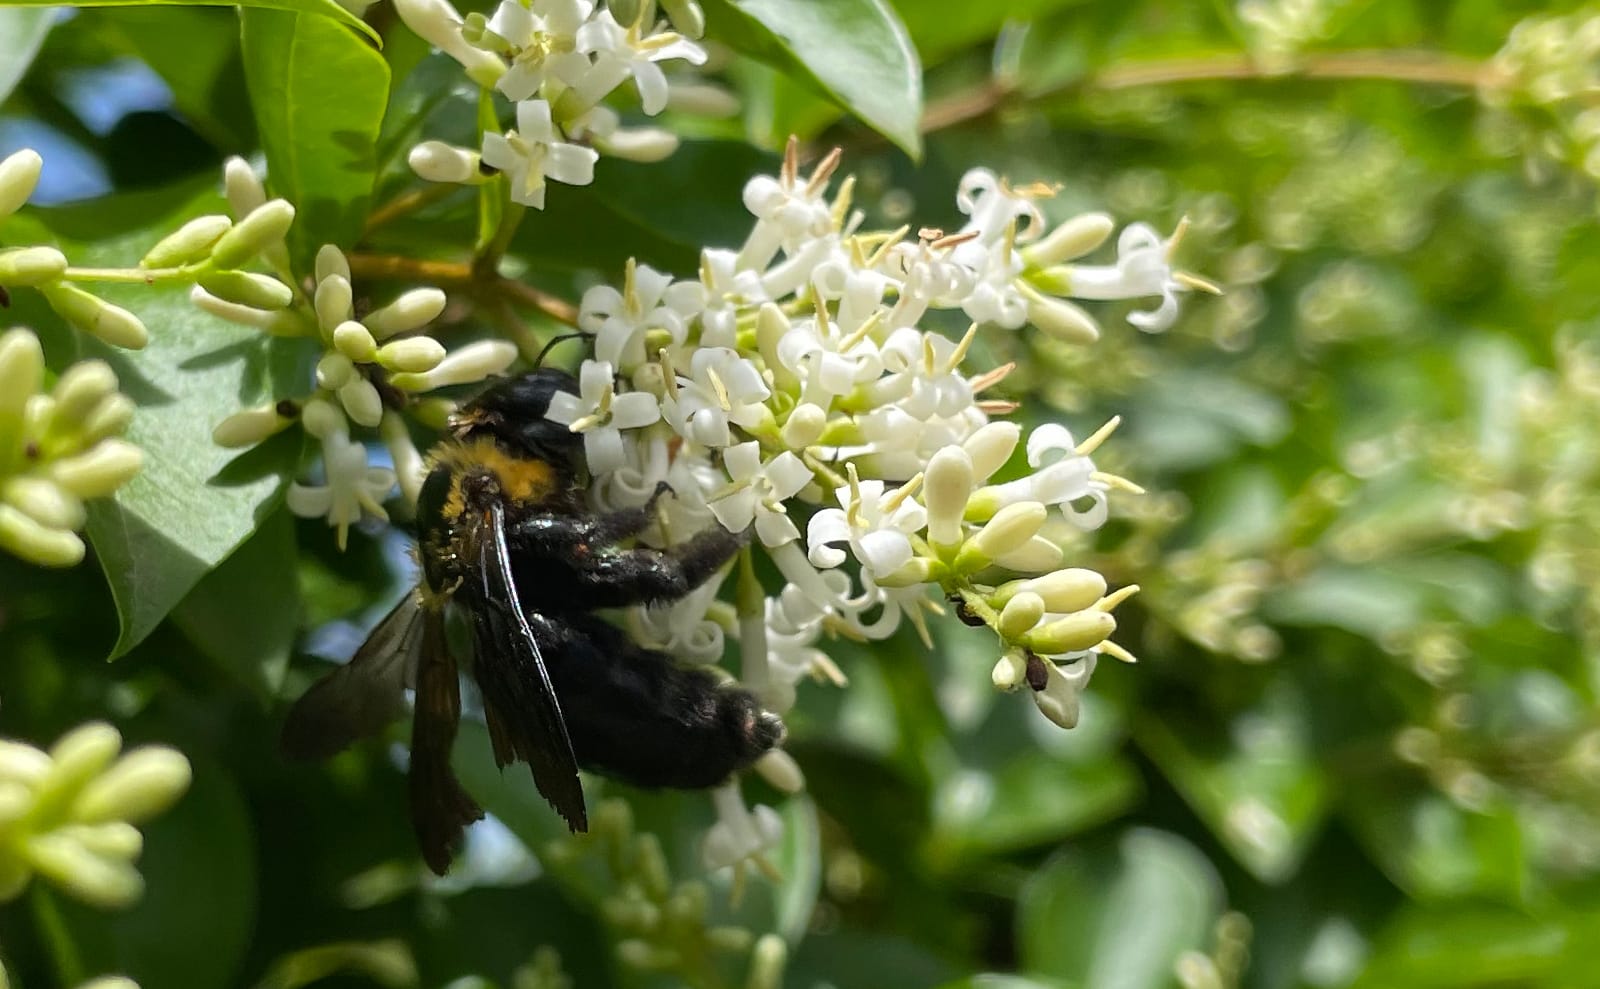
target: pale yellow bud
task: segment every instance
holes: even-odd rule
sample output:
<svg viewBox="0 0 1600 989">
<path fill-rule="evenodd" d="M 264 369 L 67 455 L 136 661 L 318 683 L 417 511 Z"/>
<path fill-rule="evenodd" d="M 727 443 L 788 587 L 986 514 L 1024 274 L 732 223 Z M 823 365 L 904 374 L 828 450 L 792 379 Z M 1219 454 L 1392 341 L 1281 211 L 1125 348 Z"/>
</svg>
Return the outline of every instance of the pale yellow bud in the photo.
<svg viewBox="0 0 1600 989">
<path fill-rule="evenodd" d="M 56 405 L 53 418 L 56 422 L 77 425 L 87 418 L 104 399 L 116 392 L 118 381 L 112 368 L 104 360 L 92 359 L 73 364 L 59 378 L 52 392 Z"/>
<path fill-rule="evenodd" d="M 991 422 L 978 429 L 963 442 L 962 447 L 971 459 L 972 471 L 975 483 L 983 483 L 1004 465 L 1010 458 L 1020 440 L 1021 428 L 1016 422 Z"/>
<path fill-rule="evenodd" d="M 80 330 L 114 345 L 130 349 L 141 349 L 148 343 L 148 331 L 138 318 L 126 310 L 111 304 L 76 286 L 62 281 L 39 286 L 39 290 L 54 310 Z"/>
<path fill-rule="evenodd" d="M 48 467 L 49 476 L 59 485 L 82 499 L 101 497 L 111 494 L 137 474 L 143 464 L 143 454 L 138 447 L 121 439 L 111 438 L 102 441 L 83 453 L 54 461 Z"/>
<path fill-rule="evenodd" d="M 351 278 L 351 273 L 346 255 L 336 245 L 326 244 L 319 249 L 314 262 L 313 281 L 319 285 L 323 280 L 336 275 L 348 282 Z"/>
<path fill-rule="evenodd" d="M 1013 649 L 1005 652 L 996 663 L 991 674 L 993 684 L 997 689 L 1009 691 L 1015 689 L 1026 681 L 1027 659 L 1025 654 Z"/>
<path fill-rule="evenodd" d="M 211 263 L 218 269 L 236 269 L 265 250 L 280 243 L 291 227 L 296 214 L 295 208 L 285 200 L 275 199 L 265 203 L 253 210 L 223 235 L 211 250 Z"/>
<path fill-rule="evenodd" d="M 1043 598 L 1037 594 L 1027 591 L 1015 595 L 1005 604 L 1001 611 L 997 630 L 1004 640 L 1014 640 L 1035 627 L 1045 614 L 1046 608 Z"/>
<path fill-rule="evenodd" d="M 368 327 L 354 320 L 346 320 L 335 328 L 332 335 L 332 341 L 337 350 L 351 361 L 358 363 L 371 363 L 378 355 L 379 351 L 375 340 Z M 325 383 L 323 387 L 332 387 Z"/>
<path fill-rule="evenodd" d="M 817 443 L 827 424 L 827 414 L 821 407 L 813 403 L 804 403 L 795 407 L 781 429 L 781 436 L 785 446 L 791 450 L 802 450 Z"/>
<path fill-rule="evenodd" d="M 975 536 L 965 542 L 957 555 L 954 566 L 957 572 L 966 573 L 991 565 L 1000 557 L 1026 544 L 1042 527 L 1048 516 L 1047 507 L 1037 502 L 1020 502 L 1004 507 L 993 516 Z"/>
<path fill-rule="evenodd" d="M 0 782 L 12 782 L 21 784 L 30 790 L 44 780 L 51 770 L 52 763 L 48 754 L 33 746 L 22 742 L 0 739 Z"/>
<path fill-rule="evenodd" d="M 290 287 L 269 275 L 232 270 L 206 272 L 198 278 L 199 285 L 212 295 L 225 301 L 258 310 L 275 311 L 286 307 L 293 301 L 293 292 Z"/>
<path fill-rule="evenodd" d="M 621 128 L 604 137 L 596 135 L 593 139 L 594 147 L 607 156 L 643 163 L 655 163 L 669 158 L 679 148 L 680 140 L 676 134 L 662 127 Z"/>
<path fill-rule="evenodd" d="M 56 829 L 57 833 L 76 841 L 91 853 L 109 858 L 129 860 L 136 859 L 143 849 L 143 838 L 138 829 L 124 820 L 108 820 L 102 823 L 79 823 L 66 825 Z"/>
<path fill-rule="evenodd" d="M 353 291 L 349 280 L 344 276 L 334 273 L 320 280 L 317 284 L 314 296 L 314 307 L 320 326 L 330 333 L 345 321 L 351 318 L 352 312 Z"/>
<path fill-rule="evenodd" d="M 140 267 L 150 269 L 182 266 L 208 257 L 212 249 L 233 225 L 232 220 L 225 215 L 205 215 L 188 221 L 176 231 L 159 241 L 139 262 Z"/>
<path fill-rule="evenodd" d="M 1031 592 L 1042 597 L 1047 611 L 1058 613 L 1074 612 L 1090 607 L 1106 593 L 1107 585 L 1104 577 L 1096 571 L 1082 568 L 1057 569 L 1043 576 L 1009 582 L 996 589 L 996 599 L 1002 602 L 1018 592 Z"/>
<path fill-rule="evenodd" d="M 1093 251 L 1104 243 L 1115 228 L 1115 222 L 1109 215 L 1102 213 L 1089 213 L 1074 217 L 1060 224 L 1039 240 L 1022 249 L 1024 260 L 1029 267 L 1046 267 L 1078 258 Z"/>
<path fill-rule="evenodd" d="M 340 351 L 326 352 L 319 360 L 315 370 L 315 379 L 319 387 L 330 391 L 339 389 L 349 382 L 355 375 L 356 371 L 352 360 Z"/>
<path fill-rule="evenodd" d="M 802 770 L 794 758 L 781 748 L 775 748 L 770 750 L 755 762 L 755 769 L 771 786 L 786 794 L 794 794 L 803 791 L 805 787 L 805 780 Z"/>
<path fill-rule="evenodd" d="M 35 246 L 0 251 L 0 285 L 12 287 L 34 287 L 60 277 L 68 266 L 67 258 L 56 248 L 45 246 Z"/>
<path fill-rule="evenodd" d="M 118 730 L 107 722 L 86 722 L 59 738 L 49 751 L 52 762 L 52 770 L 46 782 L 46 787 L 75 794 L 86 782 L 106 769 L 121 751 L 122 739 Z"/>
<path fill-rule="evenodd" d="M 27 561 L 44 566 L 64 567 L 76 565 L 85 555 L 85 547 L 82 541 L 74 532 L 45 526 L 11 505 L 0 503 L 0 548 Z"/>
<path fill-rule="evenodd" d="M 892 572 L 876 579 L 878 586 L 888 588 L 908 587 L 936 582 L 947 573 L 947 568 L 941 562 L 925 557 L 914 557 Z"/>
<path fill-rule="evenodd" d="M 1116 629 L 1116 621 L 1111 614 L 1094 608 L 1071 614 L 1038 627 L 1022 637 L 1025 645 L 1036 653 L 1047 655 L 1057 655 L 1092 648 L 1107 639 Z"/>
<path fill-rule="evenodd" d="M 256 445 L 290 425 L 295 420 L 279 415 L 277 403 L 242 410 L 229 416 L 217 424 L 212 433 L 212 439 L 215 444 L 224 448 L 237 449 Z"/>
<path fill-rule="evenodd" d="M 750 967 L 746 983 L 747 989 L 781 989 L 787 960 L 787 947 L 782 937 L 776 934 L 768 933 L 759 939 L 751 953 Z"/>
<path fill-rule="evenodd" d="M 31 148 L 23 148 L 0 161 L 0 220 L 19 210 L 33 193 L 42 169 L 42 156 Z"/>
<path fill-rule="evenodd" d="M 0 500 L 19 509 L 44 526 L 55 529 L 78 530 L 85 524 L 85 511 L 82 501 L 50 480 L 32 476 L 0 477 Z"/>
<path fill-rule="evenodd" d="M 967 501 L 972 491 L 974 480 L 973 464 L 968 453 L 960 447 L 948 446 L 937 451 L 930 460 L 926 469 L 922 493 L 928 516 L 928 534 L 930 542 L 936 547 L 949 547 L 958 544 L 962 538 L 962 521 Z"/>
<path fill-rule="evenodd" d="M 0 468 L 3 468 L 12 452 L 8 447 L 19 442 L 27 401 L 38 392 L 43 382 L 44 359 L 42 349 L 36 336 L 28 329 L 14 328 L 0 335 Z"/>
<path fill-rule="evenodd" d="M 1100 331 L 1099 326 L 1089 314 L 1078 305 L 1060 298 L 1040 295 L 1028 298 L 1027 305 L 1028 321 L 1042 331 L 1055 338 L 1068 343 L 1081 344 L 1092 343 L 1099 339 Z"/>
<path fill-rule="evenodd" d="M 481 159 L 478 153 L 441 142 L 431 140 L 418 143 L 408 154 L 407 161 L 414 173 L 424 180 L 432 182 L 464 184 L 480 181 L 485 177 L 479 167 Z"/>
<path fill-rule="evenodd" d="M 321 396 L 306 401 L 301 410 L 301 420 L 304 430 L 321 440 L 325 440 L 334 435 L 347 435 L 348 425 L 343 413 L 336 405 Z"/>
<path fill-rule="evenodd" d="M 106 438 L 119 435 L 126 431 L 136 412 L 135 403 L 125 395 L 113 394 L 105 398 L 83 421 L 80 432 L 85 443 L 94 443 Z"/>
<path fill-rule="evenodd" d="M 1058 544 L 1043 536 L 1035 535 L 1021 546 L 997 557 L 994 562 L 996 566 L 1022 573 L 1039 573 L 1051 571 L 1059 567 L 1065 555 Z"/>
<path fill-rule="evenodd" d="M 85 787 L 74 805 L 75 818 L 85 824 L 116 820 L 138 823 L 162 813 L 186 791 L 192 779 L 192 771 L 188 760 L 177 750 L 161 746 L 151 746 L 137 749 L 127 754 Z"/>
<path fill-rule="evenodd" d="M 405 292 L 389 304 L 374 311 L 363 320 L 376 339 L 382 340 L 394 335 L 418 329 L 433 321 L 443 312 L 447 302 L 446 294 L 437 288 L 421 288 Z"/>
<path fill-rule="evenodd" d="M 377 362 L 388 370 L 415 373 L 427 372 L 437 367 L 446 355 L 446 350 L 437 340 L 427 336 L 414 336 L 396 340 L 386 344 L 377 351 Z"/>
<path fill-rule="evenodd" d="M 375 427 L 379 425 L 383 414 L 383 406 L 381 397 L 375 386 L 366 378 L 358 376 L 351 379 L 337 390 L 340 401 L 351 420 L 362 426 Z"/>
<path fill-rule="evenodd" d="M 408 391 L 423 391 L 445 386 L 476 383 L 491 375 L 504 371 L 517 357 L 517 348 L 512 342 L 503 340 L 482 340 L 450 352 L 432 371 L 420 373 L 395 373 L 389 381 L 396 387 Z"/>
<path fill-rule="evenodd" d="M 243 217 L 250 214 L 266 202 L 265 189 L 252 167 L 242 158 L 235 156 L 228 159 L 224 165 L 224 178 L 225 194 L 234 217 Z"/>
<path fill-rule="evenodd" d="M 277 311 L 266 311 L 217 298 L 196 284 L 190 291 L 190 302 L 203 311 L 234 323 L 262 330 L 276 336 L 306 336 L 312 329 L 298 313 L 291 309 L 281 309 Z"/>
<path fill-rule="evenodd" d="M 690 39 L 700 39 L 705 33 L 705 20 L 703 12 L 697 0 L 661 0 L 660 6 L 669 19 L 674 29 L 679 33 Z"/>
<path fill-rule="evenodd" d="M 40 874 L 48 878 L 74 897 L 95 906 L 111 909 L 127 906 L 139 898 L 143 891 L 143 881 L 138 872 L 127 860 L 98 855 L 83 846 L 79 841 L 58 832 L 33 835 L 26 840 L 25 854 Z"/>
</svg>

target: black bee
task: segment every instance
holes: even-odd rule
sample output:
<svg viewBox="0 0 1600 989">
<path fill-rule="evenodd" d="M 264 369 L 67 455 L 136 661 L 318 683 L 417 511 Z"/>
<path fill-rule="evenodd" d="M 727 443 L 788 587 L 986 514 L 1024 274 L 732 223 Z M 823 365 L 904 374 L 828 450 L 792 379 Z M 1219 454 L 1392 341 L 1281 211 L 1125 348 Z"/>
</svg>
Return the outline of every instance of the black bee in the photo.
<svg viewBox="0 0 1600 989">
<path fill-rule="evenodd" d="M 646 506 L 597 515 L 586 509 L 581 473 L 582 438 L 544 416 L 553 394 L 577 389 L 565 372 L 543 369 L 494 384 L 455 414 L 448 437 L 435 448 L 416 508 L 420 583 L 381 621 L 348 663 L 313 685 L 290 709 L 281 740 L 286 753 L 295 758 L 326 758 L 403 714 L 405 687 L 415 687 L 409 780 L 411 815 L 423 857 L 435 872 L 444 874 L 464 827 L 483 816 L 448 764 L 460 714 L 457 665 L 446 640 L 445 612 L 452 604 L 465 616 L 473 643 L 471 671 L 478 686 L 497 764 L 528 762 L 537 788 L 574 831 L 586 831 L 586 809 L 577 771 L 580 767 L 647 787 L 706 788 L 748 766 L 782 739 L 783 724 L 747 691 L 721 684 L 706 670 L 680 668 L 664 653 L 641 648 L 621 630 L 592 614 L 593 609 L 678 599 L 705 581 L 738 552 L 748 537 L 713 526 L 668 551 L 617 546 L 649 526 L 664 484 Z"/>
</svg>

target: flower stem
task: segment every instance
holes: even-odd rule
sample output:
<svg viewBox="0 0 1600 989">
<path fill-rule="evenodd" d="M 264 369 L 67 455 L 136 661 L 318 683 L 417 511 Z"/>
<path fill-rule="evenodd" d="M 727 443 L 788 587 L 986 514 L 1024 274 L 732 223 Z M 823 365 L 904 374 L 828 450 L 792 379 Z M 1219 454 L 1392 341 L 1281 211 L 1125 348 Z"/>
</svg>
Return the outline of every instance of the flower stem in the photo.
<svg viewBox="0 0 1600 989">
<path fill-rule="evenodd" d="M 364 228 L 364 235 L 368 235 L 386 224 L 415 212 L 459 190 L 459 186 L 440 184 L 431 184 L 426 186 L 410 190 L 390 200 L 372 211 L 368 218 Z"/>
<path fill-rule="evenodd" d="M 496 294 L 515 303 L 538 311 L 556 321 L 573 327 L 577 327 L 578 309 L 571 302 L 519 281 L 493 274 L 485 275 L 467 263 L 419 259 L 396 255 L 376 254 L 349 254 L 348 259 L 353 277 L 379 280 L 420 281 L 477 294 Z"/>
<path fill-rule="evenodd" d="M 87 980 L 87 973 L 83 960 L 54 896 L 42 882 L 35 880 L 30 896 L 31 907 L 40 939 L 46 946 L 55 968 L 58 983 L 65 986 L 75 986 Z"/>
<path fill-rule="evenodd" d="M 154 285 L 159 283 L 189 280 L 195 275 L 194 269 L 183 267 L 162 268 L 158 269 L 69 267 L 61 275 L 64 280 Z"/>
</svg>

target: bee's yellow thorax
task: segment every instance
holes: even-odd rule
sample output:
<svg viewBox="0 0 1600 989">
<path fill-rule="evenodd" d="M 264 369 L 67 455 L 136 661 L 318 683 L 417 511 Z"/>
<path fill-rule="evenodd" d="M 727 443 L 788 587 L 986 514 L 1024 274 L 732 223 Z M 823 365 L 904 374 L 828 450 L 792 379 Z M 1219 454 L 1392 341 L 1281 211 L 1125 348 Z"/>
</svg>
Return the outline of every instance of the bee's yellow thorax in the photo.
<svg viewBox="0 0 1600 989">
<path fill-rule="evenodd" d="M 467 442 L 444 445 L 433 454 L 437 465 L 449 468 L 454 476 L 444 508 L 444 517 L 453 519 L 460 515 L 464 508 L 460 485 L 460 476 L 467 471 L 487 469 L 496 477 L 504 500 L 509 503 L 524 504 L 540 504 L 555 493 L 558 482 L 557 472 L 548 462 L 510 455 L 491 438 L 481 437 Z"/>
</svg>

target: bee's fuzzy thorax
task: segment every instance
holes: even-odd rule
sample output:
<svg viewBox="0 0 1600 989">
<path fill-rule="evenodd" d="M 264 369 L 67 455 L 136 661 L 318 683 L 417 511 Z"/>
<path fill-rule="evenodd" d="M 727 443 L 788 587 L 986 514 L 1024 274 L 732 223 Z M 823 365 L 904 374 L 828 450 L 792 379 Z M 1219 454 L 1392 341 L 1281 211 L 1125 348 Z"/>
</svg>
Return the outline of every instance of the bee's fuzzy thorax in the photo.
<svg viewBox="0 0 1600 989">
<path fill-rule="evenodd" d="M 487 470 L 497 479 L 503 499 L 508 503 L 526 505 L 542 504 L 560 489 L 562 482 L 558 469 L 549 462 L 510 454 L 491 437 L 480 436 L 462 441 L 447 441 L 438 445 L 431 454 L 429 468 L 447 467 L 454 479 L 442 512 L 446 519 L 459 518 L 464 506 L 459 479 L 471 470 Z"/>
</svg>

